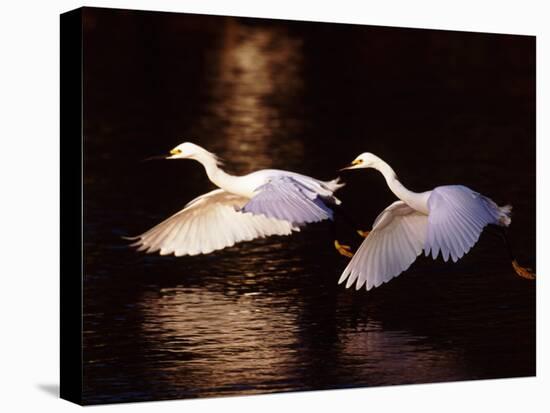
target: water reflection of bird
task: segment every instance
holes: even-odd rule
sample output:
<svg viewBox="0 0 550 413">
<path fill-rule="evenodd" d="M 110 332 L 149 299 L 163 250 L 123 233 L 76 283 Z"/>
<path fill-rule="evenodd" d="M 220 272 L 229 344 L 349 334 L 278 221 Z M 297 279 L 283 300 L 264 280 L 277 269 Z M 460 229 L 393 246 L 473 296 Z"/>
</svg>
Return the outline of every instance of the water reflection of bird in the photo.
<svg viewBox="0 0 550 413">
<path fill-rule="evenodd" d="M 306 224 L 334 218 L 332 207 L 341 203 L 332 193 L 344 185 L 337 179 L 327 182 L 296 173 L 280 170 L 261 170 L 242 176 L 233 176 L 223 171 L 216 156 L 196 144 L 185 142 L 172 149 L 167 159 L 194 159 L 203 165 L 210 181 L 220 188 L 202 195 L 191 201 L 180 211 L 141 235 L 129 239 L 136 240 L 131 246 L 138 246 L 140 250 L 150 252 L 160 251 L 161 255 L 175 254 L 176 256 L 205 254 L 231 246 L 239 242 L 272 235 L 288 235 Z"/>
<path fill-rule="evenodd" d="M 346 289 L 356 282 L 356 289 L 360 289 L 365 283 L 368 290 L 392 279 L 407 269 L 422 251 L 436 259 L 440 251 L 445 262 L 451 257 L 454 263 L 470 250 L 477 241 L 484 227 L 490 223 L 503 229 L 511 223 L 511 205 L 500 207 L 490 199 L 464 186 L 459 185 L 441 186 L 429 191 L 418 193 L 410 191 L 401 184 L 392 168 L 380 158 L 370 153 L 362 153 L 346 169 L 374 168 L 382 173 L 390 189 L 400 200 L 391 204 L 377 217 L 370 232 L 364 232 L 365 239 L 340 277 L 339 284 L 347 280 Z M 511 257 L 513 267 L 517 274 L 525 278 L 534 279 L 535 275 L 531 269 L 521 267 L 514 258 L 505 233 L 502 232 Z M 349 247 L 344 246 L 350 256 Z"/>
</svg>

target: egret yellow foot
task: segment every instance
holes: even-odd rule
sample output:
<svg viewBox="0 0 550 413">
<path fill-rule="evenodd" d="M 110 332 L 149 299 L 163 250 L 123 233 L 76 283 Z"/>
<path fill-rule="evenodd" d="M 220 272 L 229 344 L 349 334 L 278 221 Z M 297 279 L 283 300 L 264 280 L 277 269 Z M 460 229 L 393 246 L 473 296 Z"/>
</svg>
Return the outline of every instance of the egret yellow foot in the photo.
<svg viewBox="0 0 550 413">
<path fill-rule="evenodd" d="M 338 240 L 334 240 L 334 245 L 337 251 L 342 255 L 349 258 L 353 257 L 353 252 L 351 252 L 351 250 L 350 246 L 346 245 L 343 245 L 338 242 Z"/>
<path fill-rule="evenodd" d="M 357 230 L 357 232 L 361 237 L 365 238 L 369 235 L 370 231 Z"/>
<path fill-rule="evenodd" d="M 527 279 L 532 280 L 536 278 L 536 275 L 531 268 L 524 267 L 520 266 L 516 260 L 512 260 L 512 265 L 516 273 L 521 277 Z"/>
</svg>

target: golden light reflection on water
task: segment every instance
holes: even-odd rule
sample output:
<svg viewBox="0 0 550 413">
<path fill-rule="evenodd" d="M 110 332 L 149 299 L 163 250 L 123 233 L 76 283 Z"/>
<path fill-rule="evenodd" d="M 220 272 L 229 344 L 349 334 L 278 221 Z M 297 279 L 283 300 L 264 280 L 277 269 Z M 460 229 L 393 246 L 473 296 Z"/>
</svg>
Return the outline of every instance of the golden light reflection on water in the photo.
<svg viewBox="0 0 550 413">
<path fill-rule="evenodd" d="M 302 131 L 302 120 L 289 115 L 286 111 L 294 105 L 302 91 L 303 83 L 301 70 L 302 60 L 301 40 L 292 36 L 286 28 L 259 26 L 242 24 L 232 19 L 225 24 L 222 44 L 217 61 L 216 76 L 213 77 L 211 111 L 222 126 L 218 133 L 222 135 L 220 152 L 235 165 L 239 173 L 247 172 L 276 165 L 278 157 L 284 157 L 286 161 L 294 159 L 299 160 L 303 154 L 303 143 L 295 137 Z"/>
<path fill-rule="evenodd" d="M 464 377 L 466 372 L 462 370 L 460 355 L 452 352 L 434 348 L 427 344 L 423 344 L 425 337 L 416 336 L 406 331 L 385 329 L 379 321 L 370 318 L 351 329 L 344 329 L 339 331 L 339 340 L 342 344 L 339 352 L 341 365 L 350 366 L 348 373 L 357 378 L 363 377 L 365 381 L 375 381 L 379 384 L 415 383 L 421 375 L 423 383 L 441 380 L 458 380 Z"/>
<path fill-rule="evenodd" d="M 313 388 L 323 381 L 310 368 L 325 356 L 327 364 L 333 362 L 336 354 L 337 371 L 341 374 L 338 382 L 361 384 L 388 384 L 415 383 L 421 376 L 423 382 L 460 379 L 466 375 L 461 366 L 462 355 L 434 348 L 422 342 L 426 340 L 407 331 L 384 329 L 380 322 L 369 318 L 363 323 L 350 327 L 345 319 L 338 319 L 336 325 L 337 340 L 321 337 L 319 342 L 308 343 L 303 341 L 304 327 L 310 330 L 315 323 L 322 326 L 323 320 L 319 319 L 305 326 L 301 325 L 303 303 L 295 293 L 271 294 L 257 290 L 244 293 L 209 291 L 203 288 L 174 287 L 144 294 L 141 306 L 144 315 L 142 328 L 150 352 L 159 356 L 156 366 L 162 369 L 163 379 L 173 388 L 203 396 L 223 394 L 244 394 Z"/>
<path fill-rule="evenodd" d="M 144 291 L 139 304 L 142 321 L 140 338 L 146 354 L 155 354 L 149 368 L 176 393 L 206 396 L 225 394 L 248 394 L 317 388 L 322 388 L 326 383 L 346 385 L 393 384 L 423 382 L 464 378 L 466 374 L 462 369 L 463 355 L 428 345 L 425 337 L 403 329 L 389 329 L 380 321 L 369 316 L 361 320 L 356 319 L 357 308 L 350 308 L 348 300 L 344 299 L 333 308 L 329 298 L 326 307 L 333 310 L 308 310 L 313 295 L 315 306 L 327 299 L 326 286 L 310 289 L 306 297 L 303 289 L 289 281 L 311 276 L 306 265 L 290 251 L 279 246 L 268 257 L 266 246 L 258 246 L 253 253 L 241 252 L 230 272 L 226 262 L 214 263 L 206 270 L 200 265 L 187 270 L 196 278 L 204 280 L 199 286 L 194 283 Z M 215 276 L 223 271 L 224 278 Z"/>
<path fill-rule="evenodd" d="M 142 308 L 144 316 L 143 329 L 145 335 L 151 338 L 150 345 L 154 346 L 153 352 L 166 355 L 163 367 L 165 377 L 172 385 L 190 392 L 200 390 L 202 395 L 215 394 L 225 387 L 251 392 L 258 391 L 264 386 L 271 385 L 275 391 L 283 389 L 275 383 L 291 375 L 298 361 L 298 343 L 295 305 L 289 308 L 289 302 L 273 302 L 273 297 L 267 297 L 257 291 L 234 296 L 201 288 L 167 288 L 157 292 L 149 292 L 143 297 Z"/>
</svg>

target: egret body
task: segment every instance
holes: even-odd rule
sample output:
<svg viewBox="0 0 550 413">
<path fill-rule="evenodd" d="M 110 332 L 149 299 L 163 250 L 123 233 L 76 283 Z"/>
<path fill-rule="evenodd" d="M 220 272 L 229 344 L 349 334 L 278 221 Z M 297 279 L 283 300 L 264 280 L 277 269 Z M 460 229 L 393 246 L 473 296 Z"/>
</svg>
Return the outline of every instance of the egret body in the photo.
<svg viewBox="0 0 550 413">
<path fill-rule="evenodd" d="M 352 258 L 339 279 L 339 283 L 346 281 L 347 289 L 355 283 L 356 290 L 365 285 L 367 290 L 387 282 L 407 269 L 424 250 L 425 255 L 436 259 L 440 252 L 446 262 L 450 257 L 454 263 L 470 250 L 477 241 L 484 227 L 490 224 L 506 228 L 511 222 L 511 205 L 499 206 L 492 200 L 462 185 L 441 186 L 429 191 L 418 193 L 408 190 L 398 179 L 392 168 L 385 162 L 374 154 L 366 152 L 358 156 L 347 169 L 373 168 L 379 171 L 384 177 L 389 188 L 400 199 L 386 208 L 375 220 L 371 231 L 363 233 L 366 237 L 354 255 L 345 245 L 344 248 Z M 531 270 L 520 266 L 512 255 L 512 264 L 517 274 L 525 278 L 533 279 L 535 275 Z"/>
<path fill-rule="evenodd" d="M 234 176 L 223 171 L 216 156 L 198 145 L 186 141 L 172 149 L 167 159 L 192 159 L 202 164 L 210 181 L 219 188 L 195 198 L 187 204 L 183 209 L 144 233 L 131 239 L 136 241 L 131 245 L 149 253 L 158 252 L 162 255 L 176 254 L 176 256 L 205 254 L 228 247 L 240 242 L 273 235 L 288 235 L 307 224 L 333 218 L 332 206 L 340 204 L 339 200 L 333 195 L 336 190 L 344 185 L 337 179 L 330 181 L 323 181 L 307 176 L 283 170 L 268 169 L 258 171 L 242 176 Z"/>
</svg>

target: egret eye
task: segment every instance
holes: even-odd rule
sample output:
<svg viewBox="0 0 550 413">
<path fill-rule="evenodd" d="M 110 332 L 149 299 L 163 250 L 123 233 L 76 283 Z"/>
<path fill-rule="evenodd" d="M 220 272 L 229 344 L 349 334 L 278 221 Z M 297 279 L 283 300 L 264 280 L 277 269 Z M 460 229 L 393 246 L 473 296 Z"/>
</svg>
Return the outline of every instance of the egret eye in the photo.
<svg viewBox="0 0 550 413">
<path fill-rule="evenodd" d="M 172 149 L 170 152 L 171 155 L 177 155 L 182 153 L 182 150 L 175 148 L 177 149 Z"/>
</svg>

